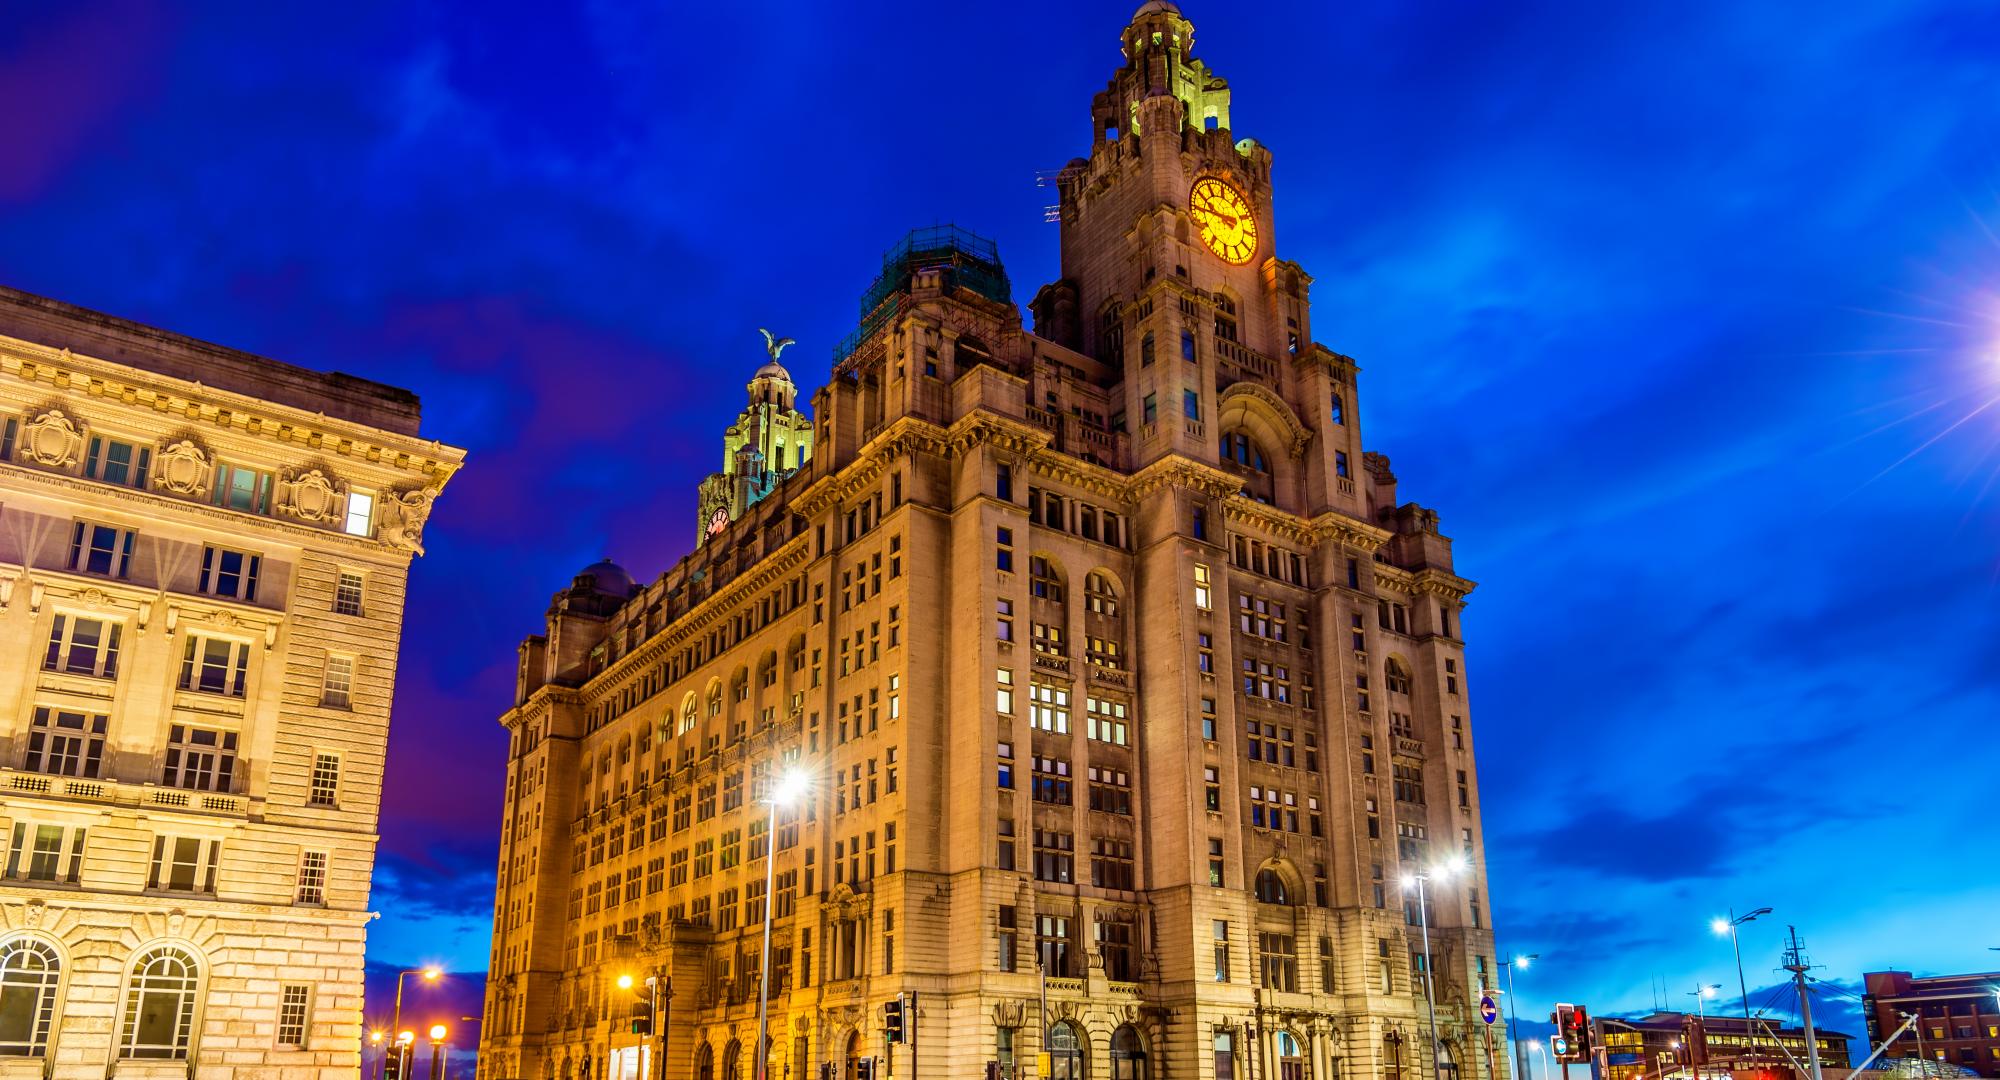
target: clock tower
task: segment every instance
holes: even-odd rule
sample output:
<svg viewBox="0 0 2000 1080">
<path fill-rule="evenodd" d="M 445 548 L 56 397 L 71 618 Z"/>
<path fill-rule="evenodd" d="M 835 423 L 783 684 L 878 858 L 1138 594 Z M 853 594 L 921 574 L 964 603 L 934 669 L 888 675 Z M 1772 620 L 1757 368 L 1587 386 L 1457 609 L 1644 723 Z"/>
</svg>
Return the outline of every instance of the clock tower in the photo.
<svg viewBox="0 0 2000 1080">
<path fill-rule="evenodd" d="M 710 475 L 700 484 L 698 498 L 698 543 L 706 543 L 810 460 L 813 440 L 812 420 L 795 408 L 796 387 L 787 369 L 781 365 L 777 357 L 789 340 L 773 345 L 769 361 L 748 382 L 748 403 L 723 435 L 723 469 Z"/>
<path fill-rule="evenodd" d="M 1312 509 L 1360 510 L 1353 479 L 1360 460 L 1358 424 L 1354 422 L 1351 360 L 1312 344 L 1307 273 L 1277 253 L 1271 152 L 1233 131 L 1229 83 L 1194 55 L 1195 27 L 1172 2 L 1147 0 L 1120 35 L 1124 63 L 1092 101 L 1089 155 L 1070 162 L 1059 175 L 1062 277 L 1035 297 L 1036 331 L 1123 372 L 1123 410 L 1142 463 L 1172 453 L 1215 460 L 1223 433 L 1247 425 L 1281 446 L 1310 440 L 1301 458 Z M 1282 401 L 1306 426 L 1264 425 L 1230 400 L 1263 391 Z"/>
</svg>

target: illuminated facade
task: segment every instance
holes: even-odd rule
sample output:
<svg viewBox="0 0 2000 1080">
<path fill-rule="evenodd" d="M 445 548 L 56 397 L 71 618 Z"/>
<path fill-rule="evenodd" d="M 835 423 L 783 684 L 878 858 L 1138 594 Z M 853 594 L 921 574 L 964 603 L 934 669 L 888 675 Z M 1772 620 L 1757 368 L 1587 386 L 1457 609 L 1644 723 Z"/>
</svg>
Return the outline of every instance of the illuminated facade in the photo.
<svg viewBox="0 0 2000 1080">
<path fill-rule="evenodd" d="M 779 362 L 780 348 L 773 348 L 770 361 L 757 371 L 748 385 L 748 403 L 723 436 L 723 470 L 704 479 L 698 490 L 698 536 L 702 543 L 717 535 L 811 459 L 813 428 L 810 419 L 795 408 L 796 387 L 788 371 Z"/>
<path fill-rule="evenodd" d="M 1604 1051 L 1604 1080 L 1638 1080 L 1650 1076 L 1692 1076 L 1680 1053 L 1692 1015 L 1660 1010 L 1643 1017 L 1624 1019 L 1599 1017 L 1593 1020 L 1593 1039 Z M 1700 1071 L 1702 1076 L 1727 1080 L 1735 1069 L 1738 1075 L 1791 1076 L 1795 1079 L 1809 1074 L 1788 1072 L 1787 1061 L 1806 1062 L 1809 1052 L 1802 1027 L 1780 1027 L 1759 1022 L 1748 1036 L 1743 1018 L 1711 1014 L 1700 1021 L 1706 1033 L 1707 1063 Z M 1850 1036 L 1821 1028 L 1814 1031 L 1823 1068 L 1846 1070 L 1850 1065 L 1848 1046 Z"/>
<path fill-rule="evenodd" d="M 1904 971 L 1868 972 L 1864 977 L 1864 1010 L 1869 1040 L 1876 1046 L 1898 1029 L 1907 1014 L 1919 1017 L 1916 1031 L 1904 1035 L 1891 1050 L 1889 1057 L 1923 1058 L 1969 1069 L 1985 1077 L 2000 1077 L 2000 972 L 1918 977 Z"/>
<path fill-rule="evenodd" d="M 1023 1076 L 1047 1050 L 1056 1076 L 1222 1080 L 1429 1080 L 1422 937 L 1404 875 L 1463 857 L 1469 870 L 1431 882 L 1429 920 L 1445 1077 L 1491 1077 L 1477 992 L 1495 973 L 1459 611 L 1473 584 L 1456 575 L 1435 512 L 1401 501 L 1387 458 L 1363 450 L 1356 363 L 1313 341 L 1306 272 L 1276 255 L 1270 152 L 1231 133 L 1228 84 L 1188 54 L 1194 29 L 1172 5 L 1154 0 L 1123 31 L 1124 64 L 1093 104 L 1091 153 L 1061 172 L 1061 279 L 1036 293 L 1029 331 L 993 246 L 949 227 L 915 232 L 891 250 L 814 404 L 811 460 L 657 579 L 639 584 L 608 562 L 580 573 L 520 650 L 517 704 L 502 717 L 511 751 L 480 1066 L 482 1077 L 749 1080 L 754 1074 L 760 926 L 773 915 L 770 1077 L 856 1077 L 861 1060 L 885 1057 L 881 1006 L 900 992 L 920 993 L 918 1073 Z M 765 782 L 786 766 L 807 770 L 814 792 L 766 832 Z M 634 1033 L 649 975 L 666 991 L 657 1031 Z"/>
<path fill-rule="evenodd" d="M 0 637 L 13 660 L 0 668 L 0 1077 L 355 1077 L 360 1062 L 364 945 L 384 756 L 409 566 L 434 500 L 463 455 L 418 435 L 418 401 L 407 392 L 344 375 L 307 371 L 11 290 L 0 290 Z"/>
</svg>

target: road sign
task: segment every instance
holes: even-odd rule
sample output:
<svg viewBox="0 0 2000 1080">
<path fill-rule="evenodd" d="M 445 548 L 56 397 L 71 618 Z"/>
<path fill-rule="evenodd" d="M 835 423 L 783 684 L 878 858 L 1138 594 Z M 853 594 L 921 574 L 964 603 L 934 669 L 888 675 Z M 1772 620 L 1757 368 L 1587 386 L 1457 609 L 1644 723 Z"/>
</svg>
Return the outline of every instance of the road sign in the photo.
<svg viewBox="0 0 2000 1080">
<path fill-rule="evenodd" d="M 1569 1051 L 1568 1041 L 1559 1036 L 1551 1039 L 1551 1048 L 1554 1054 L 1559 1057 L 1567 1054 Z"/>
<path fill-rule="evenodd" d="M 1483 994 L 1479 1003 L 1479 1014 L 1482 1020 L 1488 1025 L 1494 1024 L 1499 1016 L 1497 1006 L 1492 996 Z"/>
</svg>

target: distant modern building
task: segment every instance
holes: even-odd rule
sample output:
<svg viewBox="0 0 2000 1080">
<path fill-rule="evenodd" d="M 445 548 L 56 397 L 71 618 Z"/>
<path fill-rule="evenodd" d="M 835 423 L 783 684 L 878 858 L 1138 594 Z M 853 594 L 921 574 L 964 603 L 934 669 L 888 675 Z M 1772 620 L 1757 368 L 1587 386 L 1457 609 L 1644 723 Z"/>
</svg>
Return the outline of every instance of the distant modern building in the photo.
<svg viewBox="0 0 2000 1080">
<path fill-rule="evenodd" d="M 1281 202 L 1270 150 L 1234 131 L 1229 84 L 1193 53 L 1194 26 L 1169 2 L 1149 0 L 1117 37 L 1123 60 L 1074 120 L 1089 149 L 1058 176 L 1061 271 L 1022 311 L 994 244 L 949 226 L 916 231 L 891 249 L 806 416 L 793 410 L 791 375 L 773 360 L 750 379 L 751 406 L 721 439 L 727 470 L 702 487 L 700 544 L 675 566 L 639 577 L 604 562 L 575 575 L 519 650 L 515 704 L 501 718 L 510 747 L 479 1075 L 496 1080 L 750 1080 L 765 1059 L 771 1080 L 900 1075 L 1108 1080 L 1489 1080 L 1508 1063 L 1474 1010 L 1496 973 L 1461 616 L 1469 591 L 1435 511 L 1405 500 L 1387 458 L 1364 449 L 1357 364 L 1314 339 L 1308 274 L 1279 251 Z M 917 1049 L 885 1042 L 883 1005 L 916 992 Z M 811 777 L 806 800 L 771 816 L 772 781 L 797 769 Z M 1432 1069 L 1425 969 L 1434 969 L 1441 1067 Z M 758 1045 L 759 986 L 769 971 L 769 1042 Z M 635 508 L 668 493 L 628 492 Z"/>
<path fill-rule="evenodd" d="M 1674 1072 L 1680 1062 L 1679 1051 L 1693 1014 L 1659 1010 L 1644 1017 L 1625 1019 L 1598 1016 L 1593 1022 L 1593 1038 L 1604 1051 L 1604 1080 L 1628 1080 Z M 1770 1027 L 1760 1020 L 1748 1035 L 1743 1018 L 1710 1014 L 1702 1019 L 1708 1051 L 1708 1063 L 1701 1071 L 1704 1076 L 1725 1076 L 1733 1069 L 1789 1064 L 1794 1059 L 1802 1063 L 1807 1060 L 1807 1041 L 1802 1027 Z M 1816 1027 L 1815 1034 L 1823 1069 L 1847 1069 L 1850 1065 L 1848 1044 L 1852 1036 Z M 1689 1075 L 1682 1066 L 1681 1077 Z"/>
<path fill-rule="evenodd" d="M 0 289 L 0 656 L 0 767 L 0 1078 L 353 1078 L 360 1069 L 364 948 L 383 770 L 409 570 L 434 499 L 459 466 L 463 452 L 419 435 L 419 401 L 407 391 L 340 374 L 306 370 L 14 290 Z"/>
<path fill-rule="evenodd" d="M 1871 1044 L 1878 1045 L 1912 1013 L 1919 1017 L 1918 1027 L 1889 1050 L 1889 1057 L 1921 1058 L 1963 1066 L 1985 1077 L 2000 1077 L 2000 972 L 1923 977 L 1902 971 L 1865 973 L 1864 1010 Z"/>
</svg>

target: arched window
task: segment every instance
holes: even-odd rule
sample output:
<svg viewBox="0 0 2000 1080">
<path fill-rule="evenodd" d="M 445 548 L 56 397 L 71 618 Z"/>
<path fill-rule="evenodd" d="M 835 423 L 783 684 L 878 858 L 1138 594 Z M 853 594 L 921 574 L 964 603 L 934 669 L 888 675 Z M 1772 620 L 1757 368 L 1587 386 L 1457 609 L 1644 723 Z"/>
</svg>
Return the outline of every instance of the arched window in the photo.
<svg viewBox="0 0 2000 1080">
<path fill-rule="evenodd" d="M 159 946 L 138 956 L 131 966 L 118 1048 L 119 1057 L 185 1060 L 190 1053 L 200 971 L 194 959 L 177 946 Z"/>
<path fill-rule="evenodd" d="M 1136 1028 L 1127 1023 L 1115 1030 L 1111 1038 L 1110 1057 L 1113 1080 L 1147 1080 L 1146 1057 L 1143 1041 Z"/>
<path fill-rule="evenodd" d="M 1279 1063 L 1278 1080 L 1306 1080 L 1306 1063 L 1301 1043 L 1289 1032 L 1281 1029 L 1275 1033 L 1274 1039 Z"/>
<path fill-rule="evenodd" d="M 732 1040 L 726 1046 L 723 1057 L 723 1080 L 742 1080 L 742 1069 L 741 1065 L 742 1051 L 740 1041 Z"/>
<path fill-rule="evenodd" d="M 1409 695 L 1411 688 L 1411 678 L 1409 670 L 1399 659 L 1391 657 L 1386 665 L 1386 680 L 1388 689 L 1392 694 Z"/>
<path fill-rule="evenodd" d="M 1086 1076 L 1087 1052 L 1087 1040 L 1079 1027 L 1071 1021 L 1059 1021 L 1050 1028 L 1049 1047 L 1051 1058 L 1051 1080 L 1083 1080 Z"/>
<path fill-rule="evenodd" d="M 697 721 L 697 700 L 691 692 L 684 700 L 681 716 L 675 730 L 676 735 L 684 734 L 695 729 Z"/>
<path fill-rule="evenodd" d="M 1100 571 L 1093 571 L 1086 577 L 1086 607 L 1091 613 L 1114 617 L 1119 614 L 1118 599 L 1115 586 L 1107 573 Z"/>
<path fill-rule="evenodd" d="M 722 710 L 723 700 L 721 683 L 718 681 L 711 683 L 708 691 L 707 704 L 707 716 L 711 718 L 720 717 Z"/>
<path fill-rule="evenodd" d="M 1269 472 L 1268 460 L 1261 446 L 1246 432 L 1237 430 L 1224 433 L 1221 438 L 1220 453 L 1223 460 L 1262 473 Z"/>
<path fill-rule="evenodd" d="M 46 1052 L 60 974 L 60 960 L 52 946 L 33 938 L 15 938 L 0 946 L 0 1056 L 37 1056 Z"/>
<path fill-rule="evenodd" d="M 697 1052 L 695 1074 L 696 1080 L 714 1080 L 714 1052 L 711 1045 L 704 1043 Z"/>
<path fill-rule="evenodd" d="M 1290 904 L 1288 893 L 1283 877 L 1272 866 L 1260 869 L 1255 879 L 1255 893 L 1258 900 L 1263 903 L 1274 904 Z"/>
<path fill-rule="evenodd" d="M 1399 1032 L 1391 1031 L 1385 1034 L 1382 1059 L 1384 1080 L 1403 1080 L 1403 1037 Z"/>
</svg>

